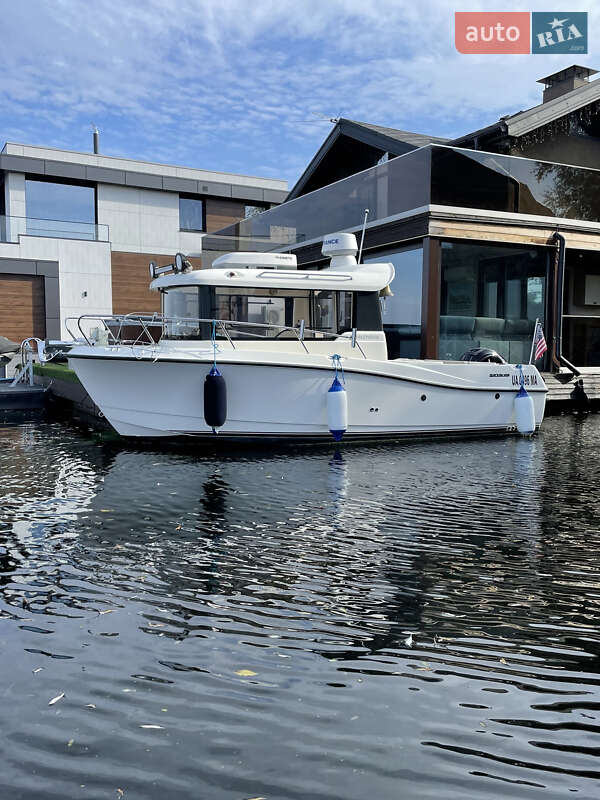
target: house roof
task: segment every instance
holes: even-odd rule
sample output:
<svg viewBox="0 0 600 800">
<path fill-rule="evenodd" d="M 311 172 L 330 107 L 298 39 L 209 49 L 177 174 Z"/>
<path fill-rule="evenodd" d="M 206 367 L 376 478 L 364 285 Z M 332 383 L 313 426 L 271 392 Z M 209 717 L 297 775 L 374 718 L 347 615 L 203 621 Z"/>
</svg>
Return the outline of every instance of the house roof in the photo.
<svg viewBox="0 0 600 800">
<path fill-rule="evenodd" d="M 339 118 L 333 128 L 288 195 L 287 200 L 291 200 L 302 194 L 305 187 L 317 169 L 340 137 L 345 136 L 369 146 L 394 155 L 400 155 L 428 144 L 434 143 L 445 144 L 448 140 L 443 138 L 396 129 L 344 118 Z"/>
<path fill-rule="evenodd" d="M 406 143 L 412 145 L 416 148 L 424 146 L 431 143 L 438 143 L 443 144 L 449 141 L 445 138 L 439 137 L 396 129 L 353 120 L 344 120 L 344 122 L 349 123 L 353 126 L 357 126 L 374 132 L 380 136 L 388 138 L 398 142 Z"/>
<path fill-rule="evenodd" d="M 486 136 L 496 133 L 515 137 L 519 137 L 532 131 L 600 99 L 600 78 L 576 88 L 552 100 L 501 118 L 497 122 L 478 130 L 457 138 L 448 143 L 454 145 L 460 145 L 477 137 Z M 544 81 L 553 76 L 548 76 Z"/>
</svg>

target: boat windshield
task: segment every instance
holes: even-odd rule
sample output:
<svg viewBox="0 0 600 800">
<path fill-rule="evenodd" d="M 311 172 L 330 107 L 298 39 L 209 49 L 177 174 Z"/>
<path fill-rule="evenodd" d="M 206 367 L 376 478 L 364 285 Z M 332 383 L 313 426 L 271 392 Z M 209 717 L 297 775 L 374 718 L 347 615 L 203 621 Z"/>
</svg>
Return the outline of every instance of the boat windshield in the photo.
<svg viewBox="0 0 600 800">
<path fill-rule="evenodd" d="M 254 324 L 251 326 L 236 325 L 228 328 L 230 338 L 295 338 L 295 333 L 281 329 L 297 327 L 303 319 L 306 327 L 321 334 L 339 334 L 352 329 L 353 293 L 344 291 L 200 286 L 189 286 L 170 289 L 163 292 L 162 311 L 166 321 L 164 339 L 210 339 L 210 323 L 198 323 L 199 319 L 209 320 L 213 319 Z"/>
</svg>

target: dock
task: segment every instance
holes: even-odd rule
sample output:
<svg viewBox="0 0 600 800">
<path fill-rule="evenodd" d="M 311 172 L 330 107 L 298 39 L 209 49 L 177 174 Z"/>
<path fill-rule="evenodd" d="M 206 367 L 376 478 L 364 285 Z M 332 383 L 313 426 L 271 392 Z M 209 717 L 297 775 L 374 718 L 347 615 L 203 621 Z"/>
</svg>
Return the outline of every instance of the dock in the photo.
<svg viewBox="0 0 600 800">
<path fill-rule="evenodd" d="M 556 413 L 573 409 L 573 401 L 571 394 L 579 382 L 583 381 L 583 388 L 588 398 L 592 409 L 600 406 L 600 368 L 582 368 L 580 376 L 574 376 L 572 372 L 552 373 L 541 373 L 548 390 L 546 407 L 549 414 Z"/>
<path fill-rule="evenodd" d="M 45 387 L 36 385 L 32 386 L 25 384 L 13 384 L 11 379 L 0 380 L 0 411 L 19 411 L 42 408 L 45 402 L 47 393 Z"/>
</svg>

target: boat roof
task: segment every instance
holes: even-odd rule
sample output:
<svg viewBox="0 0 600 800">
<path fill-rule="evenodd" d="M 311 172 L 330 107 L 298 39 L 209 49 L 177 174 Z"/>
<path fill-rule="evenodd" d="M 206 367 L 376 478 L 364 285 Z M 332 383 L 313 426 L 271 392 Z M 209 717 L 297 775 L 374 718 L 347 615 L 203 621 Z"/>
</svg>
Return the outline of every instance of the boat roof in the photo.
<svg viewBox="0 0 600 800">
<path fill-rule="evenodd" d="M 390 263 L 370 263 L 356 266 L 346 271 L 335 268 L 327 268 L 320 270 L 290 270 L 266 268 L 251 269 L 247 268 L 229 269 L 203 269 L 180 273 L 172 273 L 160 276 L 151 282 L 150 290 L 167 290 L 178 287 L 207 285 L 212 286 L 244 288 L 329 290 L 363 292 L 379 291 L 389 285 L 394 277 L 394 266 Z"/>
</svg>

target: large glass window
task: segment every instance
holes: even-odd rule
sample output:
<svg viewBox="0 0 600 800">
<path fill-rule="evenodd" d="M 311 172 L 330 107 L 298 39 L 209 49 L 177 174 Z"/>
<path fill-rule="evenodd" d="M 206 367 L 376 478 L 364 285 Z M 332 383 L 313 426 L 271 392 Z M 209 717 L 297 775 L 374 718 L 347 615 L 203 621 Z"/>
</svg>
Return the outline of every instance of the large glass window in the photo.
<svg viewBox="0 0 600 800">
<path fill-rule="evenodd" d="M 441 303 L 439 357 L 447 359 L 458 359 L 466 351 L 474 347 L 492 348 L 511 363 L 528 363 L 535 320 L 544 321 L 547 261 L 547 252 L 542 248 L 466 242 L 442 242 L 441 247 Z"/>
<path fill-rule="evenodd" d="M 198 287 L 180 287 L 163 293 L 163 314 L 169 318 L 178 318 L 167 325 L 167 338 L 206 339 L 210 337 L 210 323 L 200 324 L 195 320 L 227 320 L 240 323 L 251 323 L 248 327 L 234 326 L 228 332 L 232 338 L 257 336 L 264 337 L 295 338 L 295 333 L 284 328 L 298 327 L 303 320 L 307 329 L 335 335 L 352 329 L 352 293 L 345 292 L 250 288 L 214 287 Z"/>
<path fill-rule="evenodd" d="M 371 257 L 363 259 L 366 263 L 373 262 L 390 262 L 394 265 L 395 275 L 391 288 L 393 296 L 381 298 L 383 327 L 385 332 L 388 348 L 388 357 L 393 359 L 399 357 L 416 358 L 420 357 L 422 291 L 423 251 L 421 244 L 402 249 L 382 251 Z"/>
<path fill-rule="evenodd" d="M 562 353 L 574 365 L 584 367 L 600 367 L 600 253 L 593 251 L 576 250 L 568 247 L 566 251 L 564 304 L 562 326 Z"/>
<path fill-rule="evenodd" d="M 71 238 L 96 239 L 96 208 L 95 187 L 89 186 L 30 179 L 26 179 L 25 184 L 26 218 L 27 216 L 26 232 L 31 235 Z"/>
<path fill-rule="evenodd" d="M 197 231 L 201 232 L 205 230 L 204 209 L 204 200 L 193 196 L 179 195 L 179 211 L 180 229 L 183 231 Z"/>
</svg>

